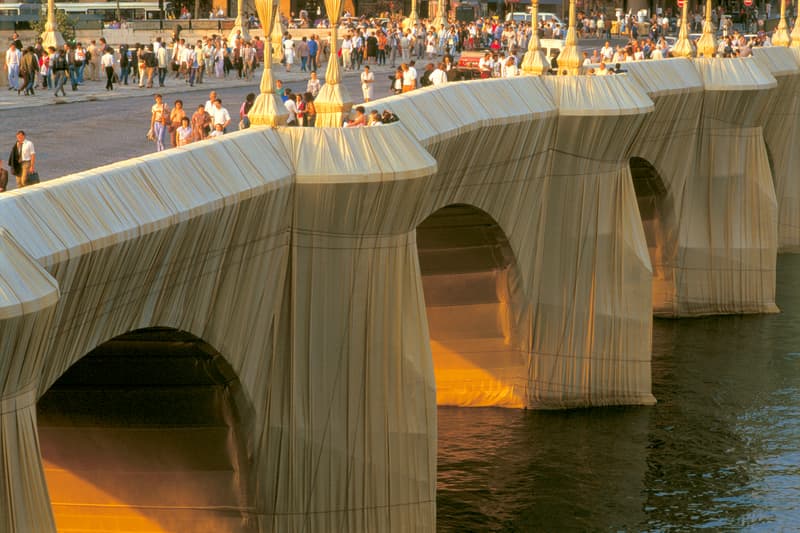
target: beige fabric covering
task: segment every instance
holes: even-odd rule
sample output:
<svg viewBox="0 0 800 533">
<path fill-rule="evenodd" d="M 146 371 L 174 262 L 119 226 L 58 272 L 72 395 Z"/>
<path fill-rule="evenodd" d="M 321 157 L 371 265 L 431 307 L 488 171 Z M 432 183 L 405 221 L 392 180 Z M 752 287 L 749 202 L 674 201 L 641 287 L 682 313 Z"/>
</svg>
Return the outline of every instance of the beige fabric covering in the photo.
<svg viewBox="0 0 800 533">
<path fill-rule="evenodd" d="M 211 531 L 223 512 L 245 531 L 435 531 L 436 404 L 553 408 L 652 403 L 650 352 L 653 311 L 669 315 L 774 311 L 777 208 L 761 127 L 782 85 L 757 59 L 704 61 L 672 60 L 631 65 L 629 76 L 589 78 L 524 78 L 450 84 L 369 103 L 368 108 L 394 110 L 401 123 L 369 128 L 255 128 L 0 195 L 4 231 L 0 232 L 0 257 L 11 266 L 0 273 L 0 531 L 52 531 L 55 523 L 49 502 L 37 432 L 36 401 L 75 363 L 103 343 L 140 328 L 170 328 L 204 341 L 227 362 L 244 399 L 244 461 L 229 489 L 241 497 L 221 497 L 225 509 L 204 507 L 187 492 L 149 514 L 157 527 L 180 515 Z M 131 454 L 166 437 L 152 431 L 152 441 L 133 439 Z M 228 443 L 217 457 L 235 453 Z"/>
</svg>

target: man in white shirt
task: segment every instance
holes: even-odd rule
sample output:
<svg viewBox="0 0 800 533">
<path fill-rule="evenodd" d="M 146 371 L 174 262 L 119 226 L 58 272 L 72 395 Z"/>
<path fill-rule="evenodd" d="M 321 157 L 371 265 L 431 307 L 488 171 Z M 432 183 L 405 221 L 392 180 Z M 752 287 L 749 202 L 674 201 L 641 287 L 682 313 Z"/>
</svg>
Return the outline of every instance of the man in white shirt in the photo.
<svg viewBox="0 0 800 533">
<path fill-rule="evenodd" d="M 352 60 L 351 60 L 353 45 L 351 37 L 348 33 L 343 40 L 341 44 L 342 58 L 343 66 L 344 70 L 351 70 L 352 64 Z"/>
<path fill-rule="evenodd" d="M 104 52 L 100 59 L 101 66 L 104 70 L 107 77 L 106 90 L 113 90 L 114 64 L 115 59 L 110 47 L 107 47 Z"/>
<path fill-rule="evenodd" d="M 609 41 L 606 41 L 604 45 L 600 50 L 600 54 L 603 61 L 608 62 L 613 59 L 614 50 L 611 46 Z"/>
<path fill-rule="evenodd" d="M 408 67 L 409 75 L 414 81 L 414 88 L 417 88 L 418 73 L 415 67 L 415 61 L 411 60 L 413 61 L 410 61 Z"/>
<path fill-rule="evenodd" d="M 448 80 L 446 75 L 444 63 L 439 63 L 436 69 L 435 68 L 429 77 L 432 86 L 438 86 L 447 84 Z"/>
<path fill-rule="evenodd" d="M 205 112 L 210 116 L 213 116 L 213 111 L 215 106 L 214 104 L 217 99 L 217 95 L 216 91 L 210 91 L 209 96 L 209 100 L 205 103 L 204 108 Z"/>
<path fill-rule="evenodd" d="M 5 63 L 9 84 L 9 90 L 15 90 L 19 91 L 19 70 L 21 59 L 21 51 L 17 49 L 13 41 L 6 52 L 5 59 Z"/>
<path fill-rule="evenodd" d="M 32 142 L 26 139 L 25 131 L 19 130 L 16 135 L 17 142 L 12 149 L 9 165 L 15 176 L 17 187 L 20 188 L 37 182 L 39 181 L 30 182 L 29 175 L 35 171 L 35 162 L 36 158 L 34 146 Z"/>
<path fill-rule="evenodd" d="M 231 119 L 230 115 L 226 108 L 222 107 L 222 102 L 220 98 L 215 98 L 213 112 L 211 113 L 212 121 L 213 126 L 216 127 L 219 123 L 222 127 L 223 132 L 226 133 L 227 128 L 230 123 Z"/>
<path fill-rule="evenodd" d="M 411 36 L 410 30 L 406 30 L 406 33 L 400 38 L 399 43 L 400 48 L 401 52 L 401 59 L 404 63 L 411 59 L 410 58 Z"/>
<path fill-rule="evenodd" d="M 287 88 L 285 93 L 288 98 L 284 103 L 284 105 L 288 112 L 287 123 L 288 126 L 298 126 L 297 113 L 298 109 L 295 100 L 294 94 L 292 94 L 291 90 Z"/>
<path fill-rule="evenodd" d="M 158 65 L 158 77 L 159 87 L 164 87 L 167 73 L 168 63 L 167 52 L 166 47 L 162 44 L 156 52 L 156 54 Z"/>
</svg>

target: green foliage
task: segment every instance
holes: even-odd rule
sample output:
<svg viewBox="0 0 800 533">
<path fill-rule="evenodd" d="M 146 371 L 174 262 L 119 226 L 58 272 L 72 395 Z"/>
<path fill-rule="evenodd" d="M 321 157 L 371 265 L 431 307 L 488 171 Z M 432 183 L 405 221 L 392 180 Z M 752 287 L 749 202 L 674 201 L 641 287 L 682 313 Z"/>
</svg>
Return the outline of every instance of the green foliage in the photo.
<svg viewBox="0 0 800 533">
<path fill-rule="evenodd" d="M 57 27 L 66 42 L 70 42 L 74 41 L 76 32 L 75 33 L 76 20 L 68 16 L 65 12 L 56 10 L 55 16 Z M 40 36 L 45 30 L 45 26 L 47 19 L 47 5 L 43 3 L 43 9 L 41 17 L 36 21 L 31 24 L 31 28 Z"/>
</svg>

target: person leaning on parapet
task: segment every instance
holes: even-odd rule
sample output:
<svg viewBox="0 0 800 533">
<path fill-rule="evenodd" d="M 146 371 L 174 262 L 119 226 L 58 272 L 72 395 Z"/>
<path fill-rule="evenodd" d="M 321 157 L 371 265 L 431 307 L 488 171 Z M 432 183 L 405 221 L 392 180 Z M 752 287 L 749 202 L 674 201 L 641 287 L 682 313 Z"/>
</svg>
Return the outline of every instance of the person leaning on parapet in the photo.
<svg viewBox="0 0 800 533">
<path fill-rule="evenodd" d="M 212 123 L 215 129 L 217 125 L 221 125 L 223 133 L 227 133 L 227 128 L 231 121 L 231 117 L 227 109 L 222 106 L 222 101 L 219 97 L 214 100 L 214 106 L 211 113 Z"/>
<path fill-rule="evenodd" d="M 16 184 L 18 188 L 25 187 L 39 181 L 31 179 L 31 174 L 35 172 L 35 163 L 36 157 L 33 143 L 26 139 L 25 131 L 19 130 L 16 135 L 16 141 L 10 152 L 8 163 L 16 178 Z"/>
</svg>

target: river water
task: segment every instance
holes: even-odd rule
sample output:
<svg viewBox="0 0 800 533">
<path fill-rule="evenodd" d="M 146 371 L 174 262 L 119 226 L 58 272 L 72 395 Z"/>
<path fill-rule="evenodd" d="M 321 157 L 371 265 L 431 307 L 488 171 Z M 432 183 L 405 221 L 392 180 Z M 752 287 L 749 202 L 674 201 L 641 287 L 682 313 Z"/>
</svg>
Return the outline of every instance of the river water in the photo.
<svg viewBox="0 0 800 533">
<path fill-rule="evenodd" d="M 782 314 L 653 321 L 653 392 L 659 403 L 652 407 L 599 408 L 563 411 L 528 411 L 493 408 L 438 408 L 438 531 L 684 531 L 692 529 L 751 531 L 800 531 L 800 255 L 779 255 L 777 301 Z"/>
</svg>

